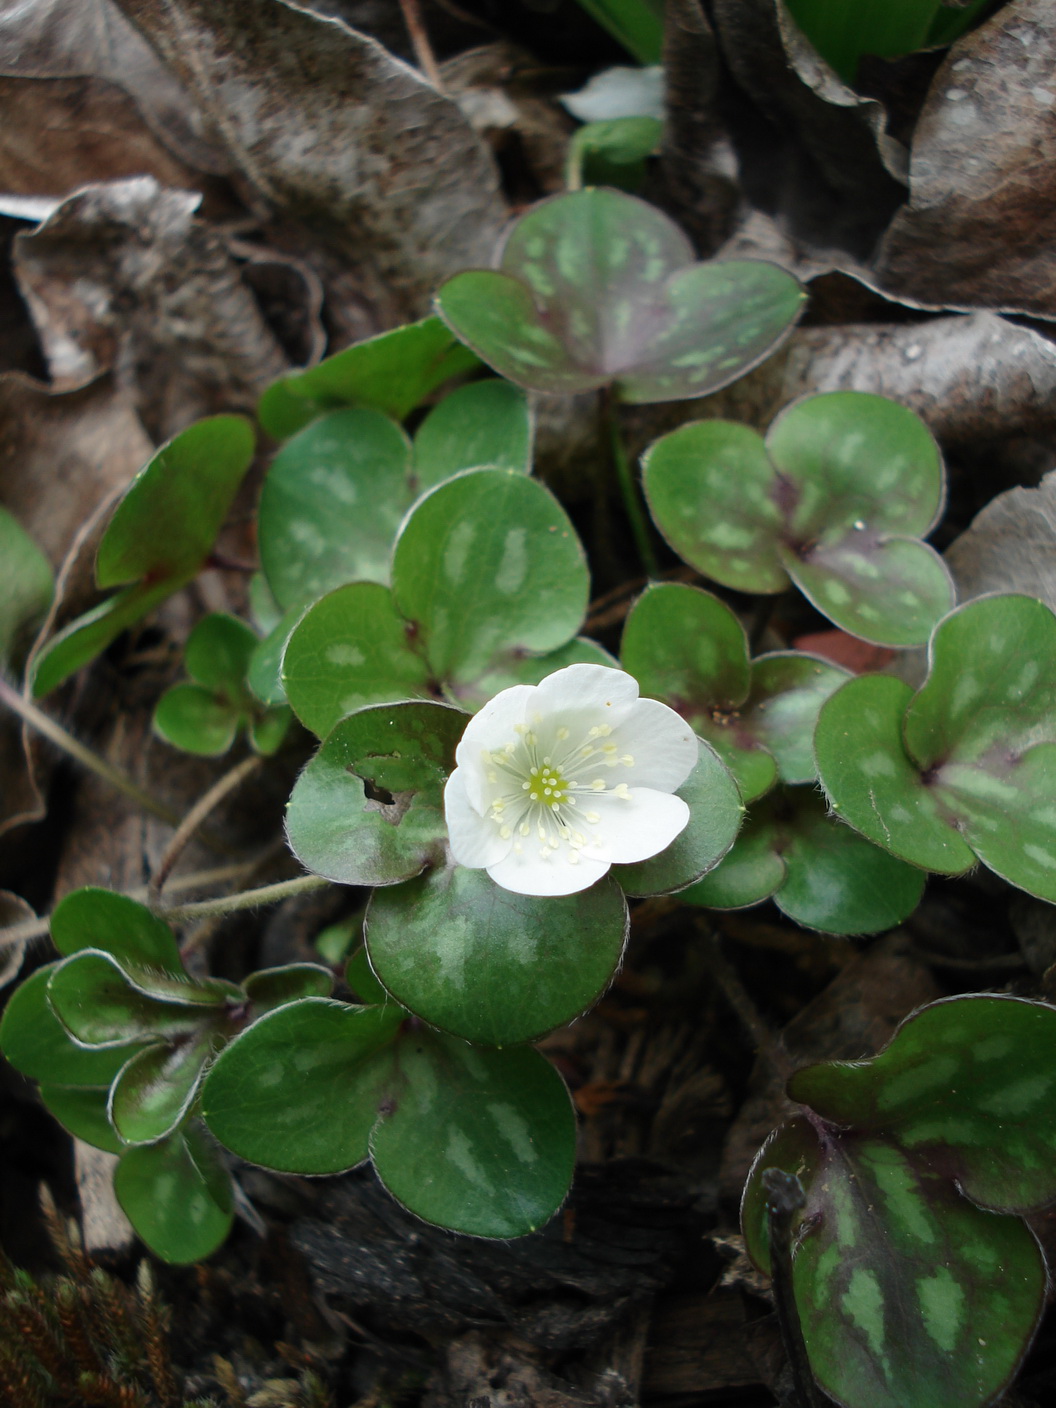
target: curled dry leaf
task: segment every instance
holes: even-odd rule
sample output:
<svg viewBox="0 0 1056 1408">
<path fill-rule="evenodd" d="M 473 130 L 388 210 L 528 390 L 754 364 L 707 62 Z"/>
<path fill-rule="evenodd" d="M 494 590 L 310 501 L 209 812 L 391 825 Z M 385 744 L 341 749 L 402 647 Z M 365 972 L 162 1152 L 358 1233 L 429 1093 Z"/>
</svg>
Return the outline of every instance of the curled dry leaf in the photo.
<svg viewBox="0 0 1056 1408">
<path fill-rule="evenodd" d="M 884 288 L 935 307 L 982 308 L 1056 316 L 1056 254 L 1050 233 L 1056 194 L 1056 37 L 1050 0 L 1016 0 L 954 46 L 934 80 L 914 136 L 910 174 L 911 200 L 896 216 L 882 246 L 877 271 Z"/>
<path fill-rule="evenodd" d="M 1056 470 L 1046 475 L 1037 488 L 1014 488 L 999 495 L 976 516 L 967 530 L 950 545 L 945 556 L 963 602 L 988 593 L 1022 593 L 1040 598 L 1056 612 Z"/>
<path fill-rule="evenodd" d="M 669 209 L 692 237 L 700 255 L 711 255 L 729 235 L 739 198 L 736 180 L 737 160 L 719 117 L 718 96 L 721 67 L 715 35 L 697 0 L 670 0 L 665 9 L 664 68 L 666 122 L 661 152 L 661 166 Z"/>
<path fill-rule="evenodd" d="M 782 161 L 788 173 L 778 198 L 788 203 L 788 216 L 816 239 L 824 232 L 830 244 L 867 251 L 905 195 L 906 150 L 886 132 L 887 120 L 882 104 L 847 87 L 824 61 L 794 23 L 783 0 L 713 0 L 713 17 L 726 61 L 738 83 L 774 124 L 757 156 L 772 193 L 774 167 Z"/>
<path fill-rule="evenodd" d="M 21 0 L 0 7 L 0 75 L 25 79 L 94 78 L 116 85 L 128 93 L 145 122 L 160 141 L 187 164 L 204 172 L 223 173 L 227 168 L 222 150 L 210 139 L 197 112 L 176 78 L 164 68 L 146 41 L 124 17 L 112 0 Z M 119 172 L 83 172 L 79 184 Z M 86 90 L 100 102 L 103 84 Z M 91 116 L 82 112 L 79 119 L 90 127 Z M 69 189 L 52 187 L 53 195 Z M 138 172 L 154 168 L 139 166 Z"/>
<path fill-rule="evenodd" d="M 122 9 L 182 80 L 222 134 L 232 161 L 269 205 L 305 224 L 330 247 L 370 273 L 376 304 L 392 321 L 421 312 L 437 283 L 453 270 L 488 262 L 504 217 L 495 162 L 457 105 L 368 37 L 335 20 L 322 18 L 286 0 L 120 0 Z"/>
<path fill-rule="evenodd" d="M 112 377 L 105 376 L 84 387 L 64 393 L 52 391 L 18 372 L 0 377 L 0 502 L 11 512 L 55 567 L 64 564 L 73 551 L 84 524 L 92 519 L 99 506 L 130 481 L 151 452 L 151 444 L 131 407 L 116 389 Z M 0 833 L 43 815 L 43 801 L 36 782 L 38 751 L 7 711 L 0 720 Z M 67 581 L 67 572 L 61 572 L 52 617 L 65 594 L 75 615 L 94 598 L 90 562 L 84 562 L 79 589 Z"/>
<path fill-rule="evenodd" d="M 219 235 L 193 216 L 200 198 L 187 191 L 165 190 L 150 176 L 85 188 L 72 196 L 33 232 L 17 237 L 15 258 L 16 274 L 32 313 L 56 384 L 69 387 L 114 366 L 120 383 L 159 440 L 174 434 L 195 418 L 223 409 L 252 407 L 261 390 L 287 368 L 286 358 Z"/>
</svg>

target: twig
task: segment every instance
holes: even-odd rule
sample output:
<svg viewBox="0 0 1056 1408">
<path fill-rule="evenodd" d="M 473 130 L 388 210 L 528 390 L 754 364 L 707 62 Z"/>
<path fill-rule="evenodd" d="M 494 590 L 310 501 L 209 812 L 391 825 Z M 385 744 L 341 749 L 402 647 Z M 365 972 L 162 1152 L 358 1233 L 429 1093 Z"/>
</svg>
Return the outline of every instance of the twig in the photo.
<svg viewBox="0 0 1056 1408">
<path fill-rule="evenodd" d="M 764 1170 L 761 1177 L 767 1192 L 767 1212 L 771 1267 L 771 1281 L 780 1332 L 796 1393 L 803 1408 L 831 1408 L 831 1404 L 819 1389 L 810 1365 L 794 1293 L 792 1259 L 792 1224 L 795 1214 L 803 1208 L 806 1200 L 803 1188 L 796 1176 L 772 1166 Z"/>
<path fill-rule="evenodd" d="M 84 745 L 54 720 L 17 692 L 4 678 L 0 675 L 0 700 L 34 729 L 59 747 L 69 755 L 128 797 L 144 810 L 174 828 L 180 825 L 179 815 L 149 794 L 130 778 Z"/>
<path fill-rule="evenodd" d="M 253 772 L 261 766 L 261 755 L 252 754 L 229 770 L 203 795 L 182 820 L 171 838 L 148 888 L 150 902 L 153 908 L 160 899 L 161 892 L 173 868 L 203 822 L 210 813 Z"/>
<path fill-rule="evenodd" d="M 436 59 L 421 14 L 419 0 L 399 0 L 405 24 L 420 68 L 431 84 L 439 91 L 443 91 L 443 85 Z"/>
</svg>

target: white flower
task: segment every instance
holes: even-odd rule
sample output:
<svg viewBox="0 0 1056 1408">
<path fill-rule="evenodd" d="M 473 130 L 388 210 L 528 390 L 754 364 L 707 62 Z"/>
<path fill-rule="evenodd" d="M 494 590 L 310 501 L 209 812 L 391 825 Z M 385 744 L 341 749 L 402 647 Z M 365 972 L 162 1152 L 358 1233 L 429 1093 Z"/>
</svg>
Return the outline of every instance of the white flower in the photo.
<svg viewBox="0 0 1056 1408">
<path fill-rule="evenodd" d="M 698 742 L 690 726 L 670 708 L 657 701 L 639 698 L 636 680 L 616 668 L 577 663 L 549 675 L 537 686 L 515 686 L 498 693 L 468 724 L 456 751 L 456 767 L 445 788 L 445 812 L 452 856 L 461 866 L 486 869 L 491 878 L 508 890 L 537 896 L 570 894 L 588 888 L 614 864 L 642 861 L 664 850 L 688 824 L 690 808 L 672 792 L 687 779 L 698 759 Z"/>
</svg>

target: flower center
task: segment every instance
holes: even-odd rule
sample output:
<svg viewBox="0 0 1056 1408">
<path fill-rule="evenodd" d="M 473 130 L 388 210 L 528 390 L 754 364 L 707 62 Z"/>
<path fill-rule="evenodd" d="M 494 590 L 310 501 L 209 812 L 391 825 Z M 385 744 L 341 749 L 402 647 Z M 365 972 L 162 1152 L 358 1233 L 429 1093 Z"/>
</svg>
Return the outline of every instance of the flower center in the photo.
<svg viewBox="0 0 1056 1408">
<path fill-rule="evenodd" d="M 547 762 L 530 768 L 527 780 L 522 785 L 522 789 L 528 791 L 529 801 L 556 809 L 568 798 L 569 782 Z"/>
<path fill-rule="evenodd" d="M 485 751 L 483 759 L 487 781 L 493 788 L 489 814 L 504 839 L 512 839 L 514 852 L 520 854 L 526 845 L 536 845 L 543 860 L 565 847 L 567 862 L 577 864 L 583 849 L 605 850 L 604 837 L 593 830 L 602 819 L 598 812 L 579 805 L 591 795 L 605 794 L 630 801 L 630 793 L 624 781 L 611 786 L 608 775 L 615 768 L 633 769 L 634 758 L 609 741 L 613 729 L 605 723 L 582 728 L 579 741 L 573 741 L 569 728 L 562 726 L 547 732 L 540 722 L 535 728 L 516 726 L 516 737 L 498 751 Z"/>
</svg>

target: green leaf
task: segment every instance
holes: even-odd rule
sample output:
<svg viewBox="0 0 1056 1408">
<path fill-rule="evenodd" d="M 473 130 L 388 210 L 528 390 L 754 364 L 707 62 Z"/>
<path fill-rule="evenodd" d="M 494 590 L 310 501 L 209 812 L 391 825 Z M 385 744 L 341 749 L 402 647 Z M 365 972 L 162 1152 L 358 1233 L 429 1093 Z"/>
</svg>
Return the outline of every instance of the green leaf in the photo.
<svg viewBox="0 0 1056 1408">
<path fill-rule="evenodd" d="M 799 652 L 774 652 L 756 658 L 752 664 L 751 687 L 743 709 L 744 724 L 776 759 L 780 780 L 789 784 L 815 782 L 817 774 L 814 760 L 813 739 L 821 706 L 849 677 L 847 671 L 822 658 Z"/>
<path fill-rule="evenodd" d="M 679 712 L 716 751 L 733 773 L 744 797 L 748 802 L 768 792 L 781 774 L 787 780 L 801 782 L 814 780 L 812 738 L 820 704 L 848 677 L 845 671 L 813 656 L 792 652 L 773 653 L 750 663 L 746 632 L 732 610 L 716 597 L 693 587 L 670 583 L 649 586 L 627 616 L 621 648 L 622 664 L 637 678 L 644 693 L 663 700 Z"/>
<path fill-rule="evenodd" d="M 435 676 L 456 685 L 477 679 L 503 651 L 547 652 L 565 644 L 580 626 L 587 604 L 589 580 L 584 550 L 567 515 L 550 492 L 537 481 L 511 471 L 483 469 L 466 472 L 426 494 L 405 522 L 394 551 L 392 578 L 395 604 L 422 638 L 424 651 Z"/>
<path fill-rule="evenodd" d="M 454 750 L 468 717 L 447 705 L 431 702 L 407 702 L 361 709 L 338 724 L 297 781 L 287 809 L 287 835 L 293 851 L 308 869 L 343 884 L 390 885 L 417 875 L 428 863 L 441 863 L 446 855 L 447 837 L 442 798 L 444 783 L 454 767 Z"/>
<path fill-rule="evenodd" d="M 420 494 L 466 469 L 478 467 L 504 468 L 527 474 L 532 467 L 533 420 L 524 391 L 506 381 L 490 378 L 452 390 L 425 418 L 414 437 L 413 466 L 416 493 Z"/>
<path fill-rule="evenodd" d="M 269 706 L 280 706 L 286 702 L 286 695 L 281 676 L 283 657 L 292 632 L 309 609 L 307 604 L 300 603 L 286 610 L 271 627 L 267 635 L 259 641 L 252 656 L 247 674 L 247 684 L 257 699 Z"/>
<path fill-rule="evenodd" d="M 285 739 L 293 718 L 292 711 L 285 706 L 253 715 L 250 720 L 248 731 L 249 742 L 254 750 L 263 756 L 270 756 L 277 751 Z"/>
<path fill-rule="evenodd" d="M 495 884 L 484 871 L 455 866 L 430 872 L 396 887 L 375 891 L 367 911 L 365 934 L 372 969 L 396 1001 L 431 1024 L 469 1041 L 498 1046 L 530 1040 L 573 1019 L 589 1007 L 610 982 L 622 955 L 629 923 L 623 893 L 609 876 L 579 894 L 541 899 L 508 891 Z"/>
<path fill-rule="evenodd" d="M 217 1031 L 204 1030 L 189 1039 L 150 1046 L 137 1054 L 125 1065 L 113 1086 L 110 1107 L 111 1119 L 118 1136 L 129 1144 L 152 1143 L 171 1133 L 188 1112 L 197 1092 L 205 1064 L 221 1037 Z"/>
<path fill-rule="evenodd" d="M 948 44 L 967 30 L 985 8 L 986 0 L 968 0 L 963 4 L 952 5 L 948 0 L 788 0 L 788 8 L 795 22 L 823 57 L 848 85 L 855 82 L 859 61 L 864 54 L 894 58 L 928 47 Z"/>
<path fill-rule="evenodd" d="M 354 1007 L 321 999 L 308 999 L 274 1011 L 249 1028 L 220 1054 L 203 1084 L 202 1109 L 214 1135 L 241 1157 L 284 1171 L 316 1174 L 343 1171 L 371 1153 L 380 1178 L 395 1196 L 420 1217 L 475 1236 L 509 1237 L 532 1231 L 556 1211 L 567 1191 L 574 1159 L 575 1121 L 567 1091 L 554 1069 L 533 1050 L 484 1051 L 407 1023 L 397 1006 Z"/>
<path fill-rule="evenodd" d="M 96 580 L 99 588 L 128 587 L 64 628 L 42 651 L 34 664 L 33 693 L 40 698 L 98 655 L 123 632 L 198 573 L 224 521 L 254 453 L 255 439 L 249 423 L 240 416 L 220 415 L 194 423 L 158 450 L 127 490 L 102 537 L 96 563 Z"/>
<path fill-rule="evenodd" d="M 557 1211 L 568 1192 L 575 1160 L 576 1120 L 568 1092 L 556 1070 L 533 1049 L 481 1050 L 437 1033 L 405 1031 L 400 1041 L 399 1070 L 403 1085 L 371 1133 L 370 1150 L 379 1176 L 392 1195 L 425 1221 L 469 1235 L 498 1238 L 518 1237 L 539 1229 Z"/>
<path fill-rule="evenodd" d="M 389 996 L 373 972 L 365 946 L 361 944 L 347 961 L 345 972 L 345 981 L 355 1000 L 366 1004 L 384 1004 L 390 1001 Z M 359 918 L 357 937 L 362 938 L 362 914 Z"/>
<path fill-rule="evenodd" d="M 160 1259 L 175 1264 L 185 1264 L 206 1258 L 226 1240 L 233 1220 L 233 1197 L 230 1178 L 219 1152 L 196 1121 L 155 1144 L 128 1149 L 122 1156 L 114 1175 L 114 1189 L 119 1202 L 141 1239 Z"/>
<path fill-rule="evenodd" d="M 884 1051 L 865 1063 L 834 1062 L 805 1068 L 793 1076 L 789 1093 L 833 1123 L 850 1124 L 866 1133 L 894 1137 L 916 1160 L 942 1169 L 973 1201 L 993 1210 L 1025 1212 L 1056 1199 L 1056 1126 L 1050 1117 L 1056 1086 L 1056 1007 L 1006 996 L 984 995 L 949 999 L 928 1005 L 905 1019 Z"/>
<path fill-rule="evenodd" d="M 357 1007 L 321 998 L 309 998 L 279 1008 L 254 1023 L 220 1053 L 203 1084 L 201 1104 L 204 1119 L 217 1138 L 240 1157 L 284 1172 L 320 1174 L 342 1172 L 367 1158 L 369 1133 L 377 1118 L 385 1081 L 391 1080 L 392 1042 L 404 1015 L 395 1007 Z"/>
<path fill-rule="evenodd" d="M 235 616 L 225 613 L 211 613 L 200 620 L 192 630 L 186 644 L 184 660 L 186 671 L 194 681 L 208 689 L 223 693 L 233 702 L 243 699 L 245 681 L 251 658 L 259 642 L 256 634 L 250 626 Z"/>
<path fill-rule="evenodd" d="M 47 997 L 60 1021 L 79 1042 L 98 1047 L 118 1046 L 142 1039 L 186 1039 L 198 1030 L 205 1006 L 217 1004 L 205 1002 L 206 989 L 197 989 L 187 982 L 182 988 L 171 979 L 165 979 L 181 996 L 165 1000 L 139 990 L 110 954 L 86 949 L 61 963 L 50 975 Z"/>
<path fill-rule="evenodd" d="M 580 6 L 621 43 L 638 62 L 645 65 L 661 63 L 663 37 L 663 8 L 654 0 L 579 0 Z"/>
<path fill-rule="evenodd" d="M 504 248 L 499 271 L 472 270 L 456 275 L 442 286 L 435 301 L 441 318 L 491 366 L 518 384 L 544 393 L 572 394 L 613 384 L 624 401 L 639 403 L 704 395 L 734 380 L 769 355 L 797 319 L 804 297 L 800 286 L 788 272 L 760 261 L 731 261 L 694 264 L 692 247 L 679 229 L 655 207 L 617 190 L 589 189 L 552 197 L 532 207 L 515 225 Z"/>
<path fill-rule="evenodd" d="M 614 866 L 612 873 L 626 893 L 636 896 L 665 894 L 682 890 L 717 865 L 734 844 L 744 813 L 739 790 L 732 774 L 714 750 L 702 742 L 697 764 L 692 774 L 676 792 L 690 807 L 690 821 L 685 829 L 670 846 L 652 858 L 635 864 Z"/>
<path fill-rule="evenodd" d="M 747 638 L 739 620 L 728 606 L 709 593 L 679 584 L 651 585 L 634 604 L 626 623 L 621 645 L 621 663 L 638 681 L 643 694 L 660 699 L 681 714 L 716 751 L 733 774 L 746 801 L 770 790 L 777 778 L 776 762 L 757 740 L 740 728 L 740 707 L 748 696 L 751 676 Z"/>
<path fill-rule="evenodd" d="M 252 1005 L 252 1019 L 256 1020 L 267 1011 L 307 997 L 329 997 L 333 988 L 333 977 L 329 969 L 319 964 L 309 963 L 292 963 L 282 966 L 256 971 L 245 979 L 242 986 Z"/>
<path fill-rule="evenodd" d="M 120 961 L 147 968 L 156 968 L 183 981 L 188 980 L 174 935 L 168 924 L 156 916 L 145 906 L 126 896 L 96 887 L 84 887 L 70 893 L 55 907 L 50 923 L 52 941 L 64 957 L 89 948 L 110 953 Z"/>
<path fill-rule="evenodd" d="M 283 682 L 291 707 L 308 729 L 325 738 L 337 722 L 355 710 L 371 704 L 430 695 L 430 668 L 412 646 L 412 633 L 397 610 L 388 589 L 375 583 L 354 583 L 331 592 L 309 610 L 291 634 L 283 659 Z"/>
<path fill-rule="evenodd" d="M 31 1079 L 58 1086 L 100 1087 L 106 1090 L 142 1040 L 130 1032 L 126 1041 L 112 1048 L 86 1047 L 77 1043 L 55 1015 L 47 996 L 48 983 L 59 964 L 50 964 L 38 970 L 18 986 L 9 1000 L 0 1025 L 0 1048 L 11 1065 Z"/>
<path fill-rule="evenodd" d="M 657 441 L 645 455 L 643 482 L 656 525 L 678 553 L 701 572 L 737 590 L 778 592 L 793 580 L 819 610 L 848 632 L 880 645 L 920 645 L 953 602 L 952 582 L 940 557 L 920 540 L 935 524 L 942 508 L 945 479 L 937 447 L 925 424 L 909 410 L 886 398 L 860 392 L 833 392 L 803 398 L 777 417 L 765 441 L 749 428 L 718 420 L 686 424 Z"/>
<path fill-rule="evenodd" d="M 419 322 L 405 325 L 349 347 L 307 370 L 283 377 L 265 391 L 258 406 L 259 421 L 267 433 L 277 440 L 286 439 L 325 411 L 349 405 L 375 410 L 401 422 L 429 393 L 448 379 L 479 365 L 476 356 L 459 344 L 438 319 L 431 316 Z"/>
<path fill-rule="evenodd" d="M 39 1091 L 42 1102 L 51 1114 L 70 1134 L 96 1148 L 115 1154 L 121 1153 L 124 1146 L 109 1120 L 109 1086 L 97 1088 L 42 1084 Z"/>
<path fill-rule="evenodd" d="M 952 613 L 938 627 L 930 644 L 930 677 L 915 696 L 896 682 L 868 676 L 842 687 L 821 710 L 816 737 L 817 764 L 826 789 L 842 816 L 872 840 L 913 863 L 949 873 L 966 869 L 975 855 L 1008 881 L 1044 899 L 1056 901 L 1056 810 L 1052 805 L 1056 774 L 1056 616 L 1034 598 L 1010 595 L 979 598 Z"/>
<path fill-rule="evenodd" d="M 392 547 L 401 518 L 413 500 L 410 440 L 399 426 L 375 410 L 343 409 L 324 415 L 293 436 L 275 456 L 265 478 L 259 509 L 259 542 L 262 567 L 277 602 L 284 608 L 315 600 L 335 588 L 357 580 L 387 583 Z"/>
<path fill-rule="evenodd" d="M 663 134 L 663 122 L 654 116 L 623 116 L 589 122 L 575 131 L 569 145 L 567 167 L 569 185 L 608 186 L 631 192 L 638 191 L 646 178 L 646 159 L 658 151 Z"/>
<path fill-rule="evenodd" d="M 235 739 L 242 719 L 242 711 L 217 696 L 212 690 L 193 683 L 180 683 L 167 689 L 156 706 L 152 723 L 156 733 L 174 747 L 197 756 L 216 757 L 228 752 Z"/>
<path fill-rule="evenodd" d="M 120 591 L 74 621 L 50 639 L 34 659 L 31 670 L 32 691 L 35 697 L 41 698 L 78 670 L 96 658 L 127 629 L 142 619 L 190 578 L 167 578 L 157 581 L 146 581 Z"/>
<path fill-rule="evenodd" d="M 4 509 L 0 507 L 0 666 L 21 665 L 30 642 L 30 637 L 42 621 L 53 596 L 54 582 L 52 570 L 47 559 L 14 517 Z"/>
<path fill-rule="evenodd" d="M 749 1189 L 758 1185 L 762 1169 L 779 1166 L 798 1173 L 808 1192 L 793 1263 L 794 1292 L 811 1366 L 824 1391 L 851 1408 L 947 1408 L 991 1403 L 1011 1379 L 1028 1346 L 1044 1304 L 1047 1277 L 1041 1250 L 1020 1218 L 980 1210 L 961 1196 L 952 1180 L 922 1167 L 894 1144 L 856 1132 L 828 1131 L 823 1147 L 802 1118 L 784 1130 L 776 1145 L 764 1146 L 749 1177 Z M 759 1241 L 746 1214 L 744 1224 L 753 1252 Z M 746 1193 L 745 1214 L 761 1200 Z M 788 1159 L 797 1143 L 802 1151 L 798 1160 Z"/>
<path fill-rule="evenodd" d="M 828 815 L 823 800 L 811 789 L 785 787 L 756 804 L 731 853 L 711 874 L 682 894 L 685 901 L 717 909 L 740 908 L 773 896 L 780 910 L 805 927 L 839 935 L 881 932 L 902 921 L 918 906 L 926 875 L 869 843 L 849 827 Z"/>
<path fill-rule="evenodd" d="M 527 655 L 516 649 L 496 656 L 489 667 L 474 681 L 447 685 L 446 693 L 459 706 L 471 711 L 476 711 L 502 690 L 518 684 L 536 685 L 552 673 L 569 665 L 579 663 L 597 664 L 619 669 L 618 662 L 602 647 L 586 637 L 575 637 L 566 644 L 543 655 Z"/>
<path fill-rule="evenodd" d="M 129 487 L 111 519 L 101 543 L 96 564 L 96 583 L 102 588 L 121 586 L 144 579 L 185 578 L 198 570 L 212 547 L 254 453 L 254 436 L 250 423 L 241 416 L 219 415 L 196 422 L 159 449 Z"/>
<path fill-rule="evenodd" d="M 837 814 L 874 843 L 904 860 L 939 873 L 958 874 L 970 868 L 976 858 L 940 804 L 934 789 L 922 784 L 920 771 L 904 751 L 901 728 L 912 690 L 898 679 L 868 674 L 848 681 L 822 706 L 815 738 L 816 760 L 823 785 Z"/>
</svg>

